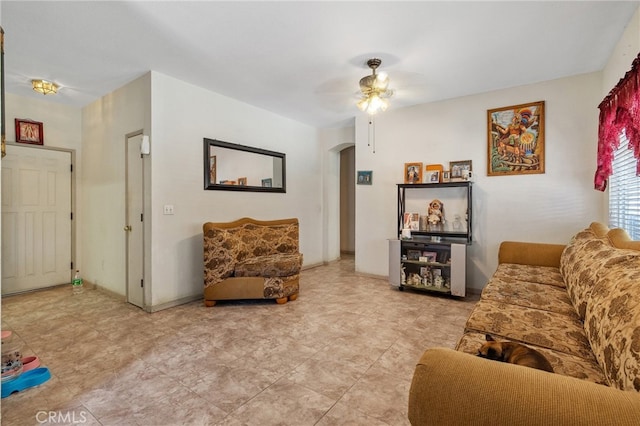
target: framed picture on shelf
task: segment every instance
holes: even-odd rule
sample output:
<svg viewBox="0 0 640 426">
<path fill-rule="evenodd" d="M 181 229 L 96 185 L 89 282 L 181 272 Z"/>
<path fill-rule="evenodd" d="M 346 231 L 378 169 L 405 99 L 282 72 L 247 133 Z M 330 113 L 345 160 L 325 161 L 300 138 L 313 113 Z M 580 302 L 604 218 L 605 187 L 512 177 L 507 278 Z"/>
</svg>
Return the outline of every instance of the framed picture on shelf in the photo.
<svg viewBox="0 0 640 426">
<path fill-rule="evenodd" d="M 262 187 L 272 188 L 272 178 L 265 178 L 261 180 Z"/>
<path fill-rule="evenodd" d="M 545 144 L 544 101 L 539 101 L 487 110 L 488 144 L 488 176 L 534 174 L 545 174 Z"/>
<path fill-rule="evenodd" d="M 239 177 L 238 180 L 238 185 L 241 186 L 247 186 L 247 177 Z"/>
<path fill-rule="evenodd" d="M 372 171 L 358 171 L 357 174 L 357 184 L 364 185 L 372 185 Z"/>
<path fill-rule="evenodd" d="M 419 213 L 406 212 L 405 211 L 403 221 L 404 219 L 404 224 L 403 229 L 418 230 L 419 230 L 419 225 L 420 217 Z"/>
<path fill-rule="evenodd" d="M 422 252 L 422 257 L 424 257 L 426 258 L 426 262 L 433 263 L 435 263 L 437 258 L 437 254 L 436 252 L 432 252 L 424 251 L 426 252 Z"/>
<path fill-rule="evenodd" d="M 43 123 L 25 119 L 21 119 L 15 118 L 15 134 L 16 142 L 38 145 L 43 145 L 44 141 L 43 130 Z"/>
<path fill-rule="evenodd" d="M 407 259 L 410 260 L 415 260 L 417 261 L 420 257 L 421 251 L 419 250 L 413 250 L 409 249 L 408 251 L 407 249 Z"/>
<path fill-rule="evenodd" d="M 430 184 L 435 183 L 439 183 L 439 181 L 440 171 L 434 170 L 428 170 L 430 171 L 426 171 L 425 179 L 424 183 Z"/>
<path fill-rule="evenodd" d="M 450 182 L 450 171 L 448 170 L 444 170 L 442 173 L 442 177 L 441 181 L 445 183 L 448 182 Z"/>
<path fill-rule="evenodd" d="M 420 163 L 405 163 L 404 172 L 404 183 L 409 184 L 417 184 L 422 183 L 422 169 L 423 165 L 420 161 Z"/>
<path fill-rule="evenodd" d="M 464 161 L 454 161 L 450 162 L 450 181 L 460 181 L 465 180 L 464 175 L 468 176 L 468 172 L 472 171 L 472 160 L 466 160 Z M 466 173 L 464 172 L 466 169 Z"/>
</svg>

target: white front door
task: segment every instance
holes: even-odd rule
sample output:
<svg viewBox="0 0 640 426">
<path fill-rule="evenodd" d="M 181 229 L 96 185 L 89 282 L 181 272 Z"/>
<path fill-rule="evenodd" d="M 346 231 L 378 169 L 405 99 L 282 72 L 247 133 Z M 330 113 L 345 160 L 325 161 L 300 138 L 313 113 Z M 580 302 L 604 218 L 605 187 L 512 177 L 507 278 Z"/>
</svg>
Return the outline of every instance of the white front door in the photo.
<svg viewBox="0 0 640 426">
<path fill-rule="evenodd" d="M 144 239 L 143 184 L 143 161 L 140 148 L 142 138 L 142 134 L 127 137 L 126 142 L 126 219 L 125 230 L 127 234 L 126 243 L 127 262 L 126 266 L 127 274 L 127 301 L 139 307 L 144 308 L 144 293 L 143 284 L 144 274 L 143 261 Z"/>
<path fill-rule="evenodd" d="M 9 294 L 47 287 L 70 282 L 71 274 L 71 152 L 66 152 L 11 145 L 7 145 L 7 155 L 2 160 L 2 294 Z"/>
</svg>

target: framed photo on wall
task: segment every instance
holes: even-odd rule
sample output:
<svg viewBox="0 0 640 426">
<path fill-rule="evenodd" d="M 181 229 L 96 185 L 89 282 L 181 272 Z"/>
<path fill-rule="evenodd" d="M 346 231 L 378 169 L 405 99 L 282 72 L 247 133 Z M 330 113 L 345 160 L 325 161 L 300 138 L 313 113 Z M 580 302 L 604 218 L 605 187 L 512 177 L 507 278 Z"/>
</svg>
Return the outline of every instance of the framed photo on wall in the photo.
<svg viewBox="0 0 640 426">
<path fill-rule="evenodd" d="M 15 132 L 16 142 L 21 143 L 25 143 L 39 145 L 43 145 L 44 141 L 43 130 L 43 123 L 25 119 L 19 119 L 15 118 Z"/>
<path fill-rule="evenodd" d="M 531 174 L 540 174 L 545 173 L 545 160 L 544 101 L 534 102 L 487 110 L 488 143 L 488 176 Z"/>
<path fill-rule="evenodd" d="M 357 184 L 364 185 L 372 185 L 372 171 L 358 171 L 357 174 Z"/>
</svg>

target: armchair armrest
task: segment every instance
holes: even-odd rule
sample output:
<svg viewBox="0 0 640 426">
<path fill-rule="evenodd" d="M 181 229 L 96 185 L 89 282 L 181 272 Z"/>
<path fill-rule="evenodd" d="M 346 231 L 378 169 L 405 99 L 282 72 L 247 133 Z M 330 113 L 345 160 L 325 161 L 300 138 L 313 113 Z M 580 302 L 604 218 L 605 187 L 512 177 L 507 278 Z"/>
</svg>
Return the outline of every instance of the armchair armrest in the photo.
<svg viewBox="0 0 640 426">
<path fill-rule="evenodd" d="M 542 266 L 559 267 L 560 263 L 560 259 L 563 251 L 566 246 L 561 244 L 534 243 L 506 241 L 500 244 L 498 257 L 499 263 L 509 263 L 529 265 Z"/>
<path fill-rule="evenodd" d="M 489 360 L 449 349 L 437 348 L 427 350 L 417 364 L 410 391 L 408 413 L 412 426 L 462 424 L 485 425 L 515 425 L 519 424 L 536 425 L 588 424 L 593 425 L 636 425 L 640 416 L 640 393 L 623 391 L 574 378 L 525 367 Z"/>
</svg>

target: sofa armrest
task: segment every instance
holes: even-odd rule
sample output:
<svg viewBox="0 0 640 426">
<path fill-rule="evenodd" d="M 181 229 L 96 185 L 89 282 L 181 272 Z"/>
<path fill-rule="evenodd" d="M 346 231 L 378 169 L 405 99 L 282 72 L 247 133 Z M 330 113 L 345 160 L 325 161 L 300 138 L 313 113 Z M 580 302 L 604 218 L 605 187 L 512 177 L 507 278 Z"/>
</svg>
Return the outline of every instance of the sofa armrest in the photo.
<svg viewBox="0 0 640 426">
<path fill-rule="evenodd" d="M 412 426 L 465 424 L 482 425 L 559 425 L 568 424 L 601 425 L 607 424 L 626 425 L 637 425 L 640 418 L 640 393 L 623 391 L 586 381 L 530 368 L 485 359 L 449 349 L 436 348 L 425 351 L 416 367 L 409 395 L 408 416 Z"/>
<path fill-rule="evenodd" d="M 561 244 L 535 243 L 506 241 L 500 244 L 498 259 L 499 263 L 510 263 L 519 264 L 540 266 L 559 267 L 560 263 L 560 259 L 563 251 L 566 246 Z"/>
</svg>

